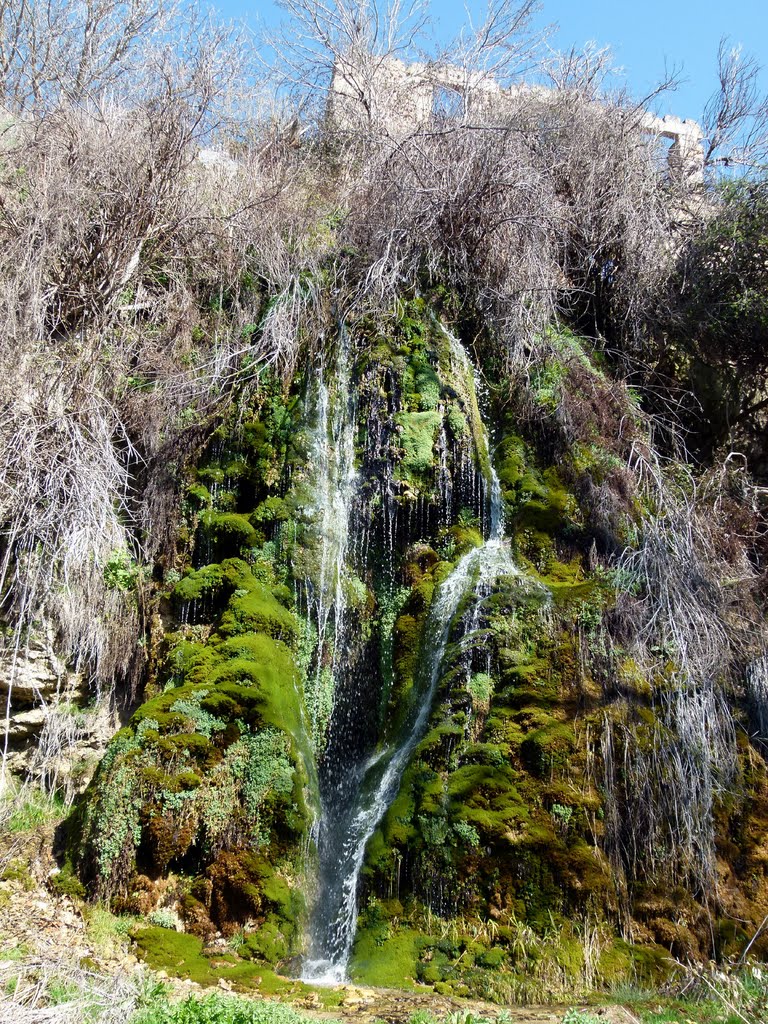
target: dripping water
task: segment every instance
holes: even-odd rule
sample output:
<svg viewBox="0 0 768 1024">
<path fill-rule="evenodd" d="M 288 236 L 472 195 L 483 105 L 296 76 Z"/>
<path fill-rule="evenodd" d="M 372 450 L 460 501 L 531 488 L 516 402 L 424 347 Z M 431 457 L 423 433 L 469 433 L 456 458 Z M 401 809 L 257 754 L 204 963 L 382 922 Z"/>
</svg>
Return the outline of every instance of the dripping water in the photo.
<svg viewBox="0 0 768 1024">
<path fill-rule="evenodd" d="M 746 670 L 746 686 L 753 723 L 753 737 L 762 747 L 768 750 L 768 656 L 764 655 L 749 664 Z"/>
<path fill-rule="evenodd" d="M 310 699 L 313 740 L 318 745 L 325 724 L 320 711 L 325 699 L 324 688 L 336 678 L 338 653 L 343 647 L 346 606 L 344 590 L 345 567 L 350 539 L 349 527 L 357 480 L 354 458 L 356 404 L 349 382 L 349 337 L 342 323 L 340 328 L 338 352 L 330 388 L 322 358 L 319 362 L 319 377 L 315 423 L 311 436 L 312 464 L 315 470 L 313 515 L 320 554 L 320 562 L 314 577 L 306 580 L 308 614 L 317 629 L 317 643 Z"/>
<path fill-rule="evenodd" d="M 462 602 L 471 591 L 477 601 L 487 596 L 495 580 L 502 576 L 516 579 L 522 588 L 540 588 L 543 599 L 549 594 L 517 569 L 504 538 L 505 525 L 501 487 L 490 458 L 490 446 L 481 420 L 476 439 L 487 501 L 487 540 L 480 546 L 465 554 L 437 589 L 425 625 L 420 660 L 414 687 L 417 700 L 401 729 L 398 741 L 356 762 L 345 760 L 343 773 L 336 776 L 333 786 L 322 794 L 322 813 L 319 832 L 319 888 L 310 923 L 308 955 L 301 971 L 303 979 L 318 984 L 336 984 L 345 982 L 356 928 L 358 883 L 367 843 L 398 790 L 402 774 L 425 731 L 441 676 L 452 625 Z M 468 358 L 457 339 L 451 339 L 456 358 L 469 373 L 473 372 Z M 387 540 L 394 544 L 394 530 L 385 519 Z"/>
</svg>

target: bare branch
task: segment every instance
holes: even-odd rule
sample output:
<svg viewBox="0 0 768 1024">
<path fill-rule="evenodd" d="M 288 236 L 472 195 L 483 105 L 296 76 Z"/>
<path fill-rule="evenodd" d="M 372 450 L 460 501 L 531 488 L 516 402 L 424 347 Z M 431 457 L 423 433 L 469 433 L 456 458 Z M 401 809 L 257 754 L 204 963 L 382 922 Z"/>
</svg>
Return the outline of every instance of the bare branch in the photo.
<svg viewBox="0 0 768 1024">
<path fill-rule="evenodd" d="M 748 163 L 764 160 L 768 151 L 768 95 L 761 94 L 759 84 L 761 68 L 754 57 L 744 53 L 740 46 L 730 46 L 727 37 L 722 37 L 718 50 L 718 69 L 719 87 L 706 104 L 702 122 L 707 142 L 705 157 L 706 163 L 721 162 L 727 164 L 731 162 Z"/>
</svg>

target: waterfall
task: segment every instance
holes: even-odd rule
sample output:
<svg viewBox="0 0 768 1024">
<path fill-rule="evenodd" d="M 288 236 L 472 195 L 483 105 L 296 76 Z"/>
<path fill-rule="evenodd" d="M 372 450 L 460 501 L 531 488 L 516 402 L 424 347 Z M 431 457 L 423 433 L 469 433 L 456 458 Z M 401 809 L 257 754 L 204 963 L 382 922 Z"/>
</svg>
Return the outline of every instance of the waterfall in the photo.
<svg viewBox="0 0 768 1024">
<path fill-rule="evenodd" d="M 755 739 L 764 746 L 768 746 L 768 656 L 764 655 L 749 664 L 746 669 L 746 687 L 751 706 L 753 722 L 755 729 Z"/>
<path fill-rule="evenodd" d="M 487 596 L 494 581 L 501 575 L 519 580 L 521 586 L 540 588 L 543 596 L 549 593 L 525 576 L 515 565 L 504 539 L 504 514 L 501 487 L 490 457 L 490 446 L 484 424 L 479 416 L 474 438 L 483 474 L 487 503 L 487 538 L 482 545 L 466 553 L 436 590 L 424 629 L 419 667 L 413 688 L 417 700 L 401 730 L 397 741 L 350 766 L 322 796 L 319 850 L 319 889 L 310 924 L 308 954 L 303 966 L 302 979 L 318 984 L 338 984 L 347 980 L 347 971 L 357 923 L 357 891 L 366 845 L 396 794 L 405 769 L 415 749 L 425 733 L 442 670 L 452 626 L 462 602 L 471 591 L 476 602 Z M 459 341 L 449 336 L 453 353 L 460 366 L 472 376 L 471 364 Z"/>
<path fill-rule="evenodd" d="M 320 561 L 313 579 L 306 579 L 309 615 L 317 630 L 317 640 L 314 677 L 309 680 L 308 702 L 312 722 L 313 742 L 321 746 L 332 696 L 337 654 L 342 644 L 345 611 L 344 578 L 349 539 L 349 527 L 357 480 L 354 461 L 355 449 L 354 445 L 356 408 L 354 396 L 349 384 L 349 338 L 343 323 L 339 331 L 339 342 L 331 389 L 327 380 L 324 362 L 320 358 L 316 417 L 311 436 L 311 454 L 314 471 L 314 525 L 320 547 Z"/>
</svg>

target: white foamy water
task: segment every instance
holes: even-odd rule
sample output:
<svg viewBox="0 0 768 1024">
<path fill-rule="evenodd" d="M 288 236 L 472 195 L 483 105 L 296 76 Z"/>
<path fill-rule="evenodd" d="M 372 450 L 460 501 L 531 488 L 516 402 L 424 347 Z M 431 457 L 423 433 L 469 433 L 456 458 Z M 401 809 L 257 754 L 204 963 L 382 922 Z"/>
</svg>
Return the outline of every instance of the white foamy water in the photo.
<svg viewBox="0 0 768 1024">
<path fill-rule="evenodd" d="M 548 599 L 546 588 L 526 576 L 515 564 L 504 538 L 504 509 L 500 482 L 491 461 L 490 444 L 483 424 L 476 442 L 481 463 L 487 467 L 486 489 L 489 507 L 489 535 L 482 545 L 466 553 L 436 590 L 423 633 L 419 670 L 414 684 L 419 702 L 402 728 L 398 743 L 382 749 L 354 768 L 336 793 L 324 794 L 320 830 L 319 892 L 311 918 L 308 955 L 303 964 L 301 979 L 319 985 L 334 985 L 345 982 L 357 924 L 357 890 L 367 844 L 398 791 L 404 771 L 427 726 L 441 677 L 452 626 L 463 601 L 471 592 L 476 605 L 486 597 L 499 577 L 515 578 L 529 594 L 533 589 Z M 473 373 L 469 358 L 458 340 L 449 335 L 454 356 L 463 370 Z"/>
</svg>

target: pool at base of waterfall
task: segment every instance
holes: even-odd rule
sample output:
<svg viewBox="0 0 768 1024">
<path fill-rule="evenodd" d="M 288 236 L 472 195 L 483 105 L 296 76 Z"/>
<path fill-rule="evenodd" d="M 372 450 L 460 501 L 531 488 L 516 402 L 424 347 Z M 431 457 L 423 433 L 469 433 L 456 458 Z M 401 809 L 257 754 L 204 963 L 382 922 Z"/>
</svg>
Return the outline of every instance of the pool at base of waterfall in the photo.
<svg viewBox="0 0 768 1024">
<path fill-rule="evenodd" d="M 304 961 L 299 979 L 306 983 L 321 987 L 341 985 L 349 982 L 345 964 L 335 963 L 326 959 L 313 959 Z"/>
</svg>

